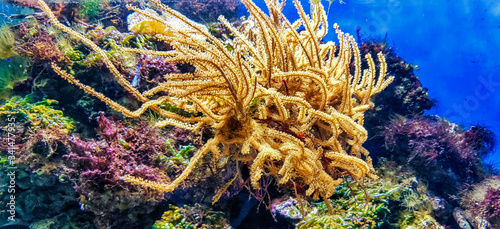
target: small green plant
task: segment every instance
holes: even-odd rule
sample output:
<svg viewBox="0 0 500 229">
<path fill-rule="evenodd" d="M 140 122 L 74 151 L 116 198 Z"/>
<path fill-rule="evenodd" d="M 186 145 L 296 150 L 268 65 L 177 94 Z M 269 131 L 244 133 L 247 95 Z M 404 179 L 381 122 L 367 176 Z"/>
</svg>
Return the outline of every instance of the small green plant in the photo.
<svg viewBox="0 0 500 229">
<path fill-rule="evenodd" d="M 380 228 L 385 224 L 386 218 L 391 212 L 389 208 L 390 190 L 385 190 L 380 182 L 372 181 L 363 188 L 354 184 L 351 180 L 346 182 L 342 185 L 338 186 L 335 193 L 330 201 L 334 209 L 334 214 L 330 214 L 325 206 L 324 202 L 316 203 L 316 208 L 301 221 L 297 226 L 298 229 L 321 228 Z M 368 199 L 365 195 L 368 194 Z"/>
<path fill-rule="evenodd" d="M 352 181 L 347 181 L 343 184 L 337 187 L 334 194 L 330 200 L 333 209 L 333 213 L 328 212 L 324 203 L 316 203 L 313 209 L 296 227 L 300 229 L 319 228 L 337 228 L 341 229 L 366 228 L 429 228 L 422 225 L 431 225 L 438 229 L 440 226 L 432 215 L 432 207 L 430 199 L 427 193 L 427 188 L 423 182 L 418 182 L 414 175 L 397 167 L 381 158 L 378 170 L 379 179 L 365 181 L 363 185 L 357 184 Z"/>
<path fill-rule="evenodd" d="M 172 139 L 168 139 L 166 142 L 166 146 L 165 147 L 167 152 L 170 152 L 173 156 L 169 157 L 162 155 L 158 157 L 156 161 L 159 163 L 163 163 L 164 162 L 175 165 L 187 165 L 189 162 L 189 153 L 190 153 L 194 150 L 194 146 L 190 144 L 186 146 L 182 146 L 180 150 L 175 150 L 173 146 L 172 147 L 173 141 Z"/>
<path fill-rule="evenodd" d="M 195 204 L 195 206 L 191 207 L 186 205 L 181 208 L 173 205 L 169 205 L 170 209 L 163 214 L 162 219 L 157 221 L 153 226 L 153 229 L 181 229 L 202 228 L 206 229 L 225 228 L 229 228 L 227 221 L 224 217 L 224 213 L 211 211 L 208 207 L 203 206 L 199 204 Z"/>
<path fill-rule="evenodd" d="M 99 16 L 99 10 L 101 9 L 102 5 L 101 0 L 84 0 L 80 5 L 81 14 L 89 19 L 93 19 Z"/>
<path fill-rule="evenodd" d="M 5 104 L 0 108 L 0 117 L 11 116 L 17 117 L 20 120 L 24 119 L 29 126 L 30 129 L 34 131 L 44 128 L 57 129 L 63 133 L 70 133 L 74 128 L 74 121 L 70 118 L 64 116 L 62 111 L 54 109 L 50 107 L 59 103 L 55 100 L 52 100 L 44 98 L 42 101 L 34 102 L 31 95 L 27 95 L 23 100 L 18 97 L 13 97 Z"/>
</svg>

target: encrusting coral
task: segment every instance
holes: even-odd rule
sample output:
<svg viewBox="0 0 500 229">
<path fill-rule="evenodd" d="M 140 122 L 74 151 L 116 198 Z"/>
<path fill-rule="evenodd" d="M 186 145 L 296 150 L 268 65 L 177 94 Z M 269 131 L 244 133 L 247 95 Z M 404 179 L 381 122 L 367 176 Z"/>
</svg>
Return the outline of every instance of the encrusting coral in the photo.
<svg viewBox="0 0 500 229">
<path fill-rule="evenodd" d="M 272 176 L 281 184 L 298 183 L 308 187 L 305 195 L 313 195 L 314 199 L 330 197 L 347 174 L 359 181 L 366 176 L 374 177 L 370 157 L 362 145 L 367 140 L 367 133 L 363 126 L 363 113 L 374 105 L 369 98 L 384 89 L 394 79 L 386 76 L 385 58 L 381 53 L 377 57 L 380 64 L 378 75 L 372 55 L 365 56 L 370 68 L 362 71 L 360 53 L 354 38 L 340 31 L 338 26 L 334 25 L 339 41 L 338 45 L 332 42 L 322 43 L 321 39 L 329 32 L 324 7 L 317 1 L 311 3 L 310 18 L 304 11 L 298 0 L 293 1 L 301 19 L 292 23 L 281 13 L 284 3 L 276 0 L 265 0 L 269 11 L 268 16 L 250 0 L 241 0 L 251 14 L 240 28 L 235 28 L 223 17 L 218 18 L 234 35 L 235 39 L 224 42 L 212 36 L 205 27 L 192 21 L 156 0 L 152 0 L 163 15 L 129 6 L 129 8 L 155 24 L 154 37 L 173 46 L 172 51 L 160 51 L 141 49 L 121 48 L 122 51 L 145 55 L 161 56 L 171 63 L 188 63 L 197 69 L 192 73 L 165 74 L 166 81 L 147 91 L 139 92 L 120 72 L 102 49 L 87 38 L 59 22 L 44 1 L 38 0 L 40 7 L 47 15 L 53 25 L 78 39 L 98 55 L 118 82 L 143 105 L 137 111 L 131 111 L 88 86 L 81 83 L 54 63 L 52 67 L 60 76 L 101 100 L 127 117 L 138 117 L 149 109 L 165 118 L 155 124 L 158 128 L 170 125 L 198 132 L 203 127 L 211 127 L 214 131 L 214 137 L 208 140 L 195 154 L 182 174 L 172 182 L 167 184 L 140 179 L 129 175 L 124 177 L 125 181 L 168 192 L 172 191 L 184 181 L 202 158 L 211 152 L 212 164 L 221 169 L 229 160 L 250 164 L 251 185 L 258 190 L 261 175 Z M 202 112 L 203 116 L 184 117 L 161 108 L 166 102 L 194 114 Z M 185 29 L 175 29 L 166 18 L 175 18 L 183 23 Z M 215 203 L 234 178 L 217 193 L 213 200 Z M 353 62 L 354 74 L 349 73 Z"/>
</svg>

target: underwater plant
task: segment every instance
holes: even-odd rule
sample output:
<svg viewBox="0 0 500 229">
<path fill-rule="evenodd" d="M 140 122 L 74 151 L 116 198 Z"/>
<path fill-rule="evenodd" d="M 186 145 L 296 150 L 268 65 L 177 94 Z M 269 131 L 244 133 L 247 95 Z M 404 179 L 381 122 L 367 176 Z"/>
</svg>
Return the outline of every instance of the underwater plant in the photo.
<svg viewBox="0 0 500 229">
<path fill-rule="evenodd" d="M 404 164 L 415 171 L 415 175 L 421 181 L 426 182 L 429 192 L 435 195 L 434 199 L 426 200 L 425 196 L 406 194 L 403 205 L 411 210 L 416 208 L 420 215 L 429 215 L 429 205 L 436 205 L 435 200 L 441 199 L 437 202 L 447 202 L 447 206 L 443 205 L 442 212 L 436 215 L 440 222 L 449 224 L 449 219 L 452 214 L 456 222 L 465 225 L 468 219 L 471 223 L 476 220 L 487 222 L 485 215 L 481 215 L 484 209 L 471 207 L 473 205 L 480 205 L 487 190 L 484 185 L 473 185 L 489 177 L 488 171 L 481 158 L 490 153 L 496 141 L 493 133 L 484 127 L 477 126 L 465 131 L 457 125 L 437 116 L 418 116 L 408 119 L 400 116 L 393 118 L 381 133 L 385 139 L 385 145 L 390 153 L 390 159 L 395 161 L 399 164 Z M 456 193 L 472 185 L 473 189 L 462 198 L 462 206 L 457 202 Z M 407 224 L 415 221 L 413 216 L 401 221 Z M 460 210 L 464 205 L 466 209 L 476 209 L 474 210 Z M 473 217 L 477 218 L 471 221 Z"/>
<path fill-rule="evenodd" d="M 0 27 L 0 59 L 6 59 L 13 56 L 18 55 L 17 52 L 14 51 L 15 35 L 7 24 L 5 24 Z"/>
<path fill-rule="evenodd" d="M 98 16 L 99 15 L 99 11 L 102 6 L 102 0 L 84 0 L 79 4 L 80 8 L 80 13 L 84 16 L 90 19 L 92 19 Z"/>
<path fill-rule="evenodd" d="M 30 130 L 35 131 L 42 129 L 56 129 L 62 133 L 68 134 L 74 129 L 74 121 L 70 118 L 66 117 L 61 110 L 57 110 L 51 107 L 59 102 L 44 98 L 42 101 L 34 102 L 30 94 L 23 99 L 16 97 L 11 98 L 7 103 L 0 107 L 0 116 L 13 116 L 21 120 L 25 120 Z"/>
<path fill-rule="evenodd" d="M 480 205 L 484 207 L 483 213 L 488 219 L 500 216 L 500 189 L 499 187 L 493 188 L 489 187 L 484 198 Z"/>
<path fill-rule="evenodd" d="M 79 201 L 82 209 L 91 211 L 97 216 L 96 220 L 99 225 L 116 225 L 120 224 L 134 225 L 139 222 L 132 220 L 125 222 L 116 220 L 117 215 L 138 214 L 146 214 L 152 211 L 157 203 L 162 199 L 163 195 L 155 190 L 142 190 L 120 178 L 125 174 L 130 174 L 150 180 L 163 181 L 170 179 L 160 171 L 166 166 L 158 166 L 157 158 L 172 155 L 165 151 L 165 145 L 170 144 L 160 134 L 157 129 L 151 128 L 143 119 L 136 125 L 131 127 L 122 122 L 105 117 L 103 113 L 100 113 L 98 119 L 99 128 L 98 132 L 99 140 L 83 140 L 76 136 L 68 137 L 66 141 L 69 153 L 63 155 L 64 163 L 64 174 L 75 183 L 74 187 L 79 196 Z"/>
<path fill-rule="evenodd" d="M 75 122 L 70 118 L 64 115 L 62 111 L 55 108 L 57 101 L 43 98 L 45 99 L 35 102 L 32 95 L 28 94 L 25 98 L 13 97 L 0 107 L 0 123 L 10 123 L 9 120 L 15 120 L 15 130 L 14 141 L 19 152 L 16 156 L 16 161 L 28 166 L 34 173 L 41 174 L 49 174 L 56 170 L 60 170 L 61 163 L 52 161 L 52 157 L 64 151 L 64 147 L 65 141 L 69 134 L 73 131 Z M 4 150 L 8 149 L 7 141 L 0 143 L 0 149 Z M 6 135 L 7 131 L 0 134 Z"/>
<path fill-rule="evenodd" d="M 250 178 L 253 188 L 260 189 L 259 181 L 263 175 L 272 176 L 281 184 L 298 182 L 307 187 L 305 194 L 315 199 L 328 198 L 335 192 L 335 187 L 343 182 L 343 176 L 347 174 L 357 180 L 366 176 L 375 177 L 368 151 L 361 145 L 367 140 L 367 133 L 363 126 L 363 113 L 374 105 L 369 98 L 380 92 L 392 82 L 393 77 L 387 77 L 384 56 L 379 53 L 377 57 L 380 64 L 378 75 L 372 56 L 365 55 L 370 69 L 361 70 L 361 58 L 355 39 L 339 30 L 338 26 L 334 25 L 340 44 L 329 42 L 323 44 L 321 40 L 328 32 L 328 24 L 323 6 L 319 2 L 312 4 L 310 18 L 304 11 L 298 0 L 293 1 L 301 20 L 292 23 L 280 12 L 284 4 L 277 1 L 266 1 L 270 15 L 266 15 L 250 0 L 242 0 L 251 15 L 239 29 L 235 28 L 223 17 L 218 18 L 236 37 L 228 45 L 211 35 L 205 27 L 192 21 L 156 0 L 151 1 L 163 12 L 162 16 L 150 9 L 142 10 L 131 6 L 127 7 L 141 15 L 147 23 L 157 26 L 147 31 L 157 39 L 171 45 L 174 50 L 168 51 L 122 48 L 125 52 L 161 56 L 171 63 L 188 63 L 197 69 L 191 73 L 169 74 L 165 76 L 166 81 L 151 89 L 141 92 L 134 88 L 108 57 L 105 51 L 87 38 L 59 22 L 44 1 L 39 0 L 40 6 L 53 25 L 78 39 L 99 56 L 119 84 L 143 105 L 137 110 L 132 111 L 85 85 L 62 69 L 56 63 L 52 63 L 53 70 L 66 80 L 98 98 L 115 110 L 128 117 L 139 117 L 148 109 L 165 118 L 156 123 L 156 127 L 174 126 L 198 132 L 204 127 L 211 127 L 214 135 L 192 156 L 186 169 L 171 183 L 157 182 L 137 177 L 132 174 L 123 175 L 123 179 L 131 183 L 167 192 L 171 192 L 185 180 L 204 156 L 212 152 L 212 163 L 221 169 L 231 161 L 250 163 Z M 165 102 L 195 114 L 202 112 L 202 116 L 185 117 L 163 109 Z M 235 177 L 220 189 L 213 199 L 214 203 L 240 173 L 236 173 Z M 181 23 L 181 29 L 172 25 L 172 21 Z M 354 74 L 350 73 L 352 59 Z M 324 201 L 330 210 L 329 201 Z"/>
<path fill-rule="evenodd" d="M 16 223 L 20 224 L 31 223 L 39 225 L 44 223 L 40 220 L 52 218 L 52 224 L 56 224 L 55 221 L 60 221 L 68 215 L 74 215 L 76 210 L 67 211 L 73 206 L 78 206 L 78 202 L 74 196 L 75 192 L 70 182 L 58 182 L 57 174 L 63 170 L 61 154 L 65 152 L 65 140 L 73 130 L 74 123 L 72 119 L 64 115 L 62 111 L 57 109 L 57 101 L 48 99 L 36 101 L 30 93 L 24 98 L 13 96 L 0 107 L 0 125 L 5 126 L 0 131 L 2 139 L 13 139 L 9 141 L 0 141 L 0 180 L 4 181 L 10 171 L 15 171 L 16 177 Z M 7 186 L 0 186 L 0 200 L 7 200 L 11 194 L 7 192 Z M 0 225 L 5 225 L 11 221 L 6 217 L 1 217 Z M 15 157 L 11 157 L 13 146 L 15 150 Z M 70 225 L 73 223 L 61 222 L 65 225 Z M 87 215 L 80 212 L 80 216 Z M 10 131 L 5 127 L 11 127 Z M 16 170 L 11 169 L 15 166 Z"/>
<path fill-rule="evenodd" d="M 353 181 L 345 181 L 351 184 L 345 183 L 337 187 L 331 201 L 334 209 L 334 214 L 330 213 L 324 203 L 316 203 L 312 211 L 308 214 L 298 223 L 296 228 L 301 229 L 318 228 L 337 228 L 341 229 L 354 228 L 383 228 L 388 226 L 387 219 L 391 211 L 389 207 L 390 197 L 390 193 L 400 191 L 400 187 L 394 187 L 393 190 L 385 190 L 381 187 L 381 183 L 373 183 L 367 184 L 364 188 L 356 187 Z M 365 193 L 363 189 L 366 189 Z"/>
<path fill-rule="evenodd" d="M 95 221 L 97 228 L 123 226 L 128 229 L 145 224 L 143 220 L 131 220 L 124 216 L 148 215 L 163 198 L 163 194 L 153 190 L 142 189 L 119 178 L 125 173 L 152 180 L 167 179 L 160 170 L 163 166 L 156 163 L 156 158 L 173 156 L 165 148 L 168 143 L 157 129 L 151 128 L 144 119 L 133 125 L 127 125 L 123 122 L 107 118 L 101 113 L 97 121 L 99 125 L 98 133 L 99 139 L 82 140 L 76 135 L 69 135 L 67 128 L 73 126 L 72 119 L 63 116 L 62 112 L 51 108 L 56 102 L 48 99 L 34 103 L 29 95 L 24 99 L 14 98 L 0 108 L 0 121 L 4 124 L 14 116 L 16 123 L 15 141 L 17 150 L 15 164 L 21 170 L 18 180 L 20 189 L 15 191 L 25 198 L 21 203 L 19 220 L 35 223 L 39 219 L 45 219 L 61 213 L 66 208 L 93 217 L 85 222 Z M 7 142 L 1 141 L 0 146 L 1 151 L 8 149 Z M 0 162 L 0 178 L 7 171 Z M 34 212 L 48 207 L 52 210 L 45 213 Z M 4 138 L 8 132 L 4 131 L 0 133 Z M 6 158 L 3 152 L 0 153 L 1 158 Z M 3 197 L 0 190 L 0 199 Z M 56 186 L 48 189 L 52 185 Z"/>
<path fill-rule="evenodd" d="M 199 204 L 195 204 L 193 207 L 187 206 L 180 208 L 176 206 L 172 205 L 169 206 L 170 210 L 166 211 L 162 216 L 161 220 L 156 221 L 152 228 L 155 229 L 171 229 L 176 228 L 180 229 L 201 228 L 207 229 L 224 228 L 224 229 L 231 228 L 227 221 L 224 217 L 224 213 L 222 212 L 211 211 L 210 209 Z"/>
<path fill-rule="evenodd" d="M 376 171 L 381 179 L 374 180 L 370 180 L 363 184 L 356 184 L 353 180 L 348 179 L 341 185 L 337 186 L 335 192 L 330 201 L 334 209 L 334 213 L 329 212 L 324 203 L 313 203 L 314 205 L 308 212 L 304 218 L 296 225 L 298 229 L 319 228 L 392 228 L 442 228 L 434 217 L 433 206 L 430 205 L 430 198 L 426 192 L 422 184 L 418 183 L 413 174 L 406 171 L 401 167 L 395 167 L 393 162 L 387 161 L 381 158 L 380 168 Z"/>
<path fill-rule="evenodd" d="M 424 117 L 416 117 L 412 119 L 407 119 L 403 117 L 395 117 L 391 123 L 387 125 L 382 133 L 385 138 L 387 148 L 393 152 L 397 152 L 397 160 L 406 161 L 416 167 L 426 166 L 428 170 L 444 170 L 443 167 L 448 168 L 464 181 L 479 181 L 484 179 L 483 168 L 481 167 L 480 158 L 490 152 L 495 142 L 494 137 L 490 131 L 482 127 L 473 127 L 469 130 L 463 131 L 458 125 L 451 123 L 445 119 L 434 116 L 426 116 Z"/>
<path fill-rule="evenodd" d="M 29 59 L 35 63 L 46 62 L 64 63 L 68 61 L 63 52 L 59 48 L 56 42 L 56 38 L 53 38 L 44 26 L 40 24 L 28 23 L 21 23 L 17 32 L 18 37 L 20 37 L 19 42 L 16 46 L 16 50 L 20 55 L 25 57 Z"/>
</svg>

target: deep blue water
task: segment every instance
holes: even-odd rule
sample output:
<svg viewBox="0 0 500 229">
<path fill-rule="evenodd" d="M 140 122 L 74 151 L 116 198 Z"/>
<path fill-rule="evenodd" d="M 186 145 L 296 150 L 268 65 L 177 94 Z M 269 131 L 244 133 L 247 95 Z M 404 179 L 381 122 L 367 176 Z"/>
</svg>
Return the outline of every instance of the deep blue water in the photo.
<svg viewBox="0 0 500 229">
<path fill-rule="evenodd" d="M 5 0 L 0 0 L 0 25 L 4 25 L 2 24 L 7 23 L 15 24 L 19 22 L 21 20 L 17 19 L 11 19 L 8 17 L 14 14 L 29 14 L 33 12 L 33 10 L 25 7 L 20 7 L 14 6 L 5 2 Z"/>
<path fill-rule="evenodd" d="M 395 49 L 398 54 L 408 62 L 419 66 L 419 70 L 415 72 L 425 87 L 429 88 L 429 96 L 438 100 L 437 106 L 425 114 L 436 114 L 447 118 L 451 121 L 462 125 L 467 128 L 473 125 L 481 125 L 486 126 L 500 137 L 500 0 L 436 0 L 432 1 L 414 0 L 344 0 L 345 4 L 341 4 L 337 1 L 332 4 L 329 14 L 330 31 L 325 40 L 336 40 L 336 35 L 331 27 L 334 23 L 338 23 L 343 31 L 355 35 L 357 26 L 361 28 L 360 32 L 364 38 L 384 38 L 387 34 L 387 41 Z M 290 18 L 298 18 L 292 1 L 288 1 L 285 11 Z M 500 153 L 498 149 L 487 160 L 493 163 L 500 163 Z M 302 0 L 303 8 L 309 10 L 309 5 Z M 263 7 L 263 0 L 258 3 Z M 323 1 L 326 6 L 329 2 Z"/>
<path fill-rule="evenodd" d="M 418 65 L 421 69 L 415 72 L 424 86 L 428 88 L 430 97 L 437 99 L 439 104 L 427 114 L 436 114 L 446 117 L 451 121 L 468 127 L 472 125 L 483 125 L 488 127 L 500 137 L 500 1 L 490 0 L 457 0 L 453 1 L 391 0 L 350 0 L 344 5 L 336 3 L 331 8 L 329 18 L 342 26 L 343 30 L 354 34 L 357 25 L 361 27 L 361 32 L 366 36 L 387 36 L 389 42 L 406 61 Z M 496 151 L 488 160 L 500 164 L 500 152 Z"/>
</svg>

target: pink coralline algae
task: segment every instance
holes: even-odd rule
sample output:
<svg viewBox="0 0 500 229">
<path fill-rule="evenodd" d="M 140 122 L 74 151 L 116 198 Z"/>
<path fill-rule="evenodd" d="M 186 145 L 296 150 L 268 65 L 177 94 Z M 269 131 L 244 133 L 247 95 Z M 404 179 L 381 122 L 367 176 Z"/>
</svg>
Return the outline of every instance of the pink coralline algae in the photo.
<svg viewBox="0 0 500 229">
<path fill-rule="evenodd" d="M 446 196 L 443 194 L 451 195 L 464 187 L 465 183 L 472 184 L 479 182 L 486 178 L 487 172 L 480 159 L 492 151 L 495 143 L 494 136 L 492 132 L 483 127 L 472 127 L 470 130 L 464 131 L 457 125 L 436 116 L 428 116 L 426 117 L 417 117 L 411 120 L 407 120 L 401 117 L 395 119 L 389 124 L 385 128 L 381 133 L 385 139 L 385 145 L 390 154 L 391 159 L 403 164 L 408 164 L 416 170 L 420 177 L 426 179 L 429 183 L 429 188 Z"/>
<path fill-rule="evenodd" d="M 483 208 L 482 211 L 485 217 L 489 219 L 490 218 L 492 218 L 496 216 L 500 216 L 500 188 L 493 188 L 489 187 L 487 191 L 484 200 L 480 203 L 480 208 Z"/>
<path fill-rule="evenodd" d="M 133 210 L 146 212 L 150 210 L 142 208 L 156 204 L 163 198 L 163 194 L 149 189 L 135 186 L 126 182 L 121 178 L 126 174 L 132 174 L 137 177 L 158 182 L 169 182 L 169 178 L 164 176 L 156 162 L 156 157 L 163 154 L 167 138 L 161 136 L 157 130 L 147 126 L 146 122 L 141 122 L 135 127 L 127 127 L 125 123 L 107 118 L 101 113 L 98 119 L 100 140 L 93 140 L 85 141 L 75 137 L 69 138 L 67 144 L 71 153 L 64 156 L 67 172 L 76 181 L 75 189 L 81 195 L 80 200 L 83 209 L 87 209 L 92 211 L 101 218 L 102 223 L 108 225 L 111 216 L 109 214 L 123 211 L 134 208 L 141 208 L 142 210 Z"/>
<path fill-rule="evenodd" d="M 409 153 L 408 161 L 420 161 L 426 164 L 433 162 L 444 157 L 462 162 L 467 164 L 469 160 L 478 160 L 480 156 L 483 156 L 493 149 L 495 141 L 492 132 L 483 127 L 478 127 L 474 126 L 470 130 L 464 131 L 458 126 L 440 118 L 435 117 L 423 118 L 419 117 L 412 120 L 396 120 L 387 126 L 383 132 L 385 138 L 386 146 L 390 149 L 398 151 L 404 147 L 406 152 Z M 404 141 L 408 144 L 399 144 Z"/>
<path fill-rule="evenodd" d="M 65 56 L 59 49 L 54 38 L 47 32 L 42 29 L 43 25 L 32 25 L 25 23 L 19 25 L 16 36 L 20 38 L 16 47 L 16 52 L 20 53 L 23 56 L 27 56 L 32 60 L 37 63 L 48 62 L 64 63 L 69 61 Z"/>
<path fill-rule="evenodd" d="M 139 86 L 139 90 L 148 90 L 156 86 L 160 83 L 165 82 L 164 76 L 168 74 L 175 73 L 180 73 L 177 67 L 173 64 L 167 62 L 166 58 L 157 56 L 147 55 L 143 55 L 139 60 L 138 68 L 134 70 L 134 74 L 140 74 L 141 79 Z"/>
</svg>

